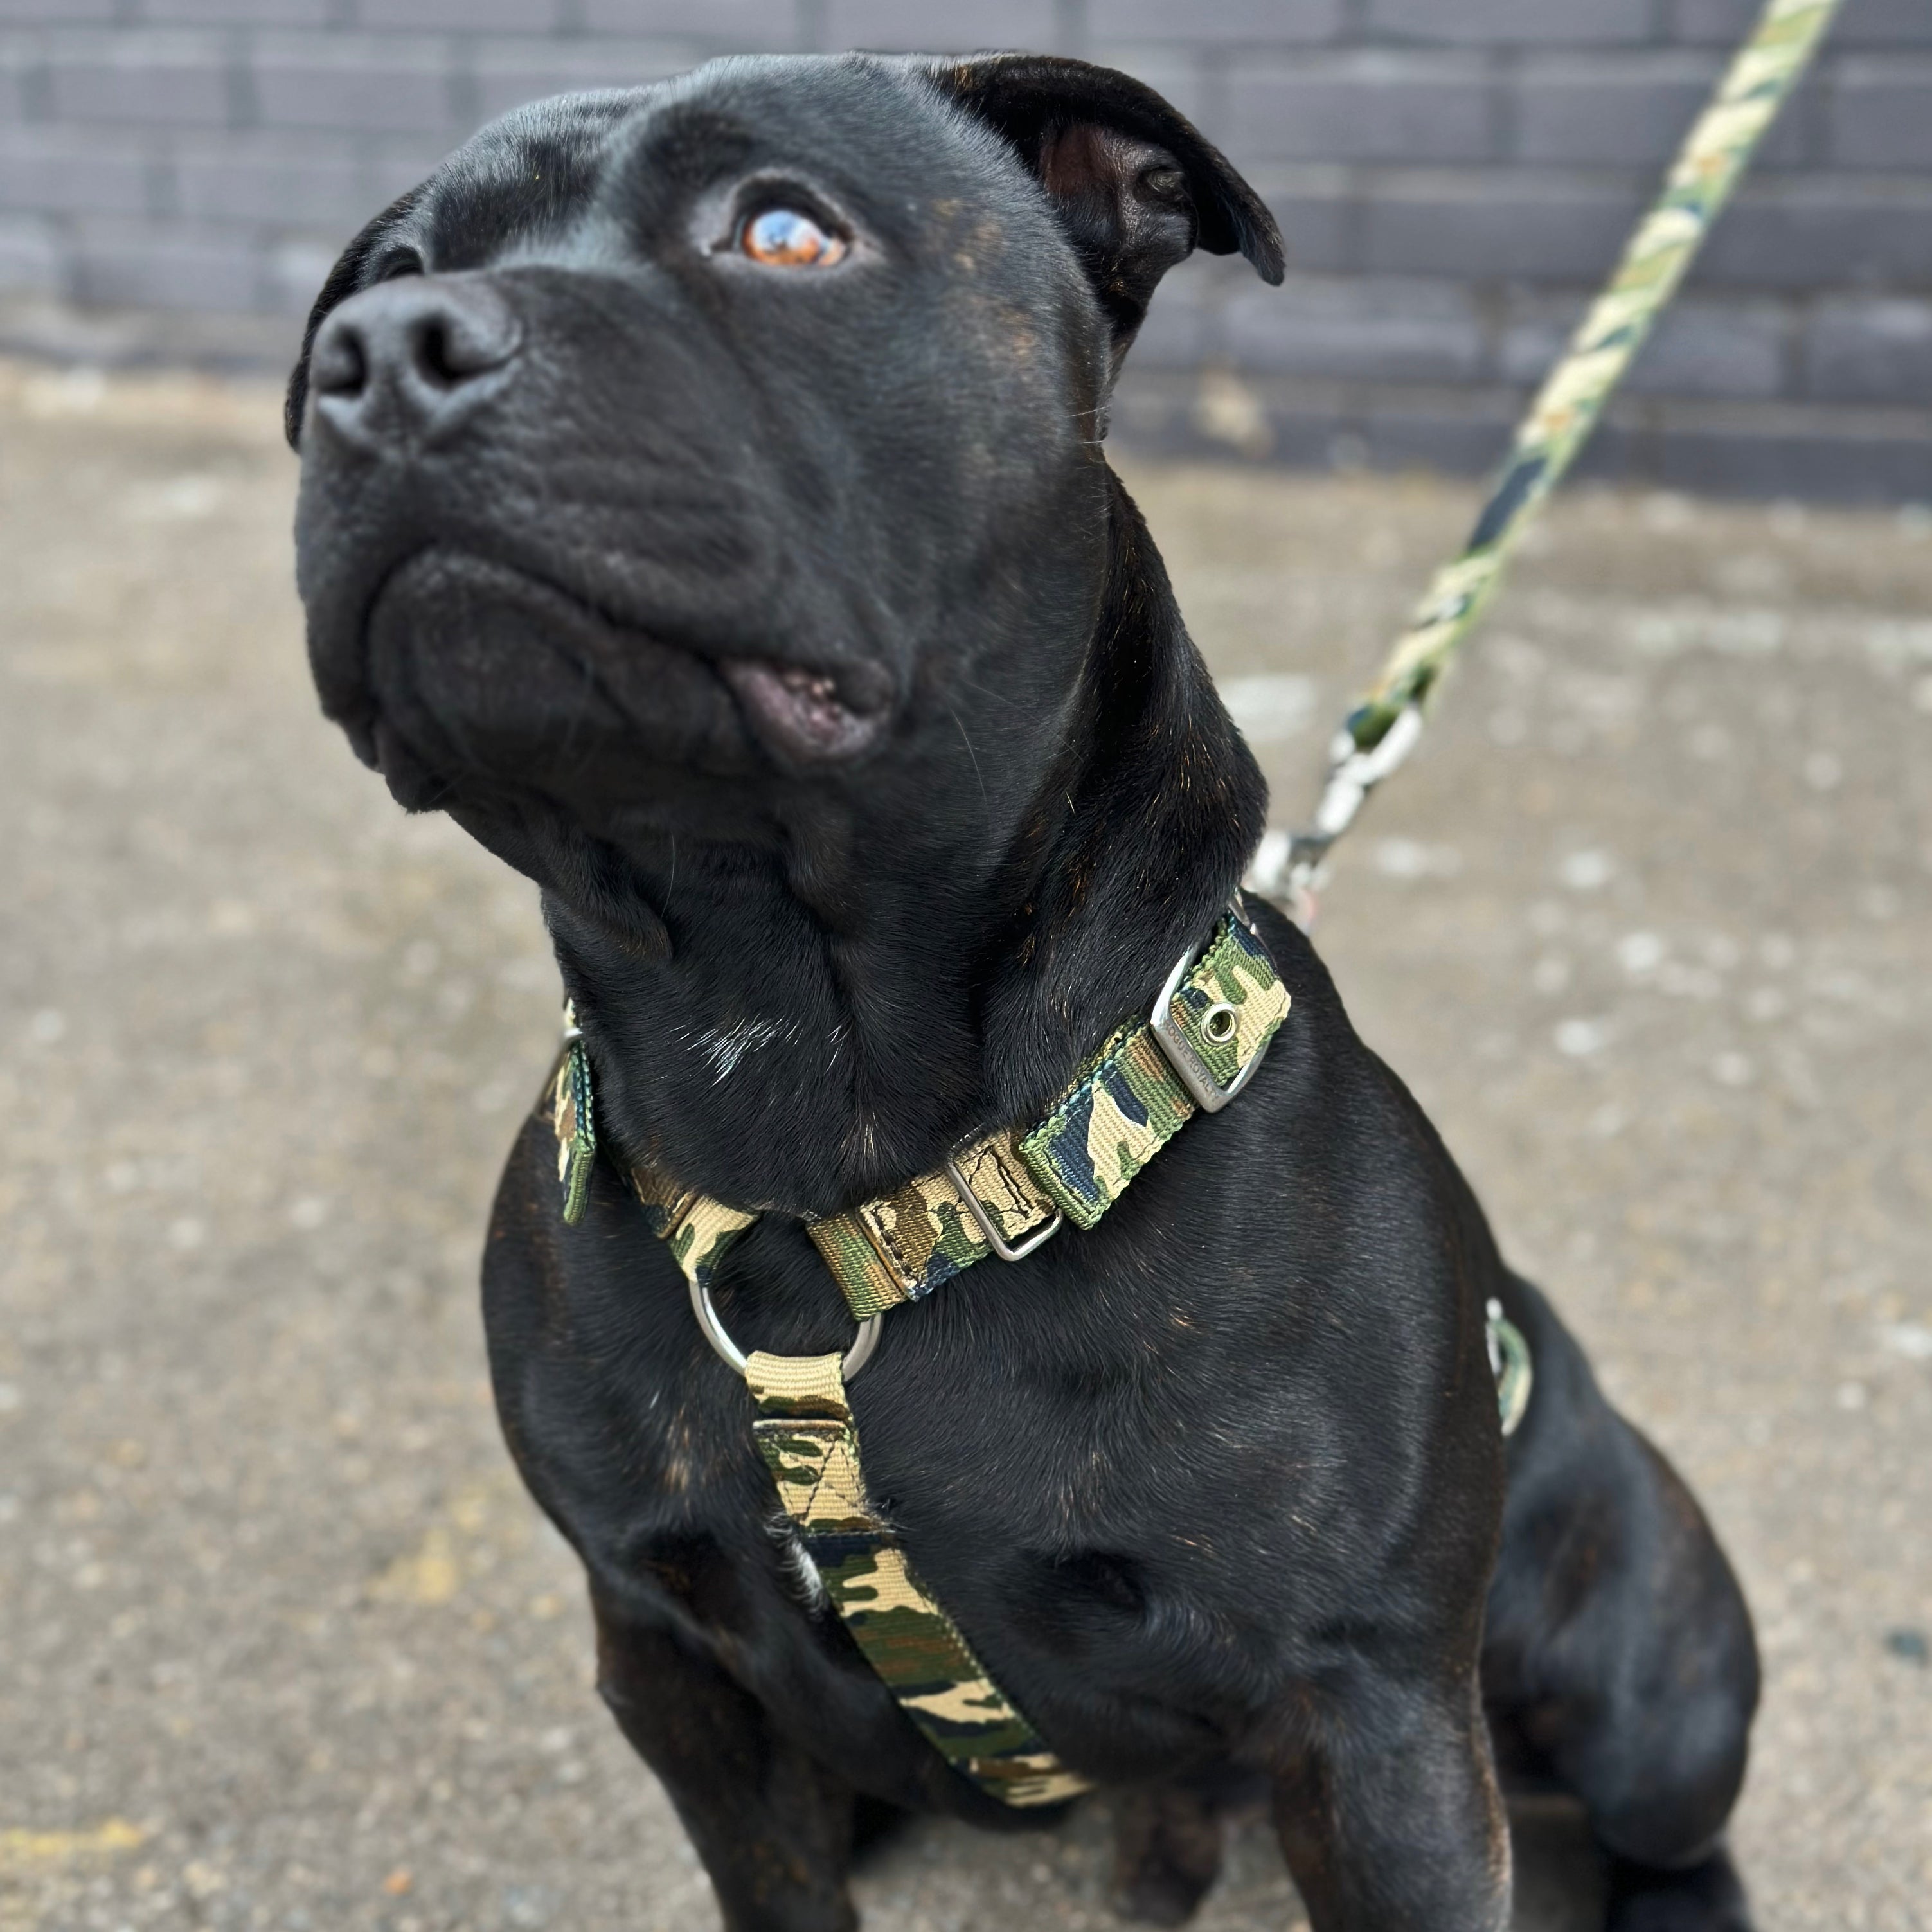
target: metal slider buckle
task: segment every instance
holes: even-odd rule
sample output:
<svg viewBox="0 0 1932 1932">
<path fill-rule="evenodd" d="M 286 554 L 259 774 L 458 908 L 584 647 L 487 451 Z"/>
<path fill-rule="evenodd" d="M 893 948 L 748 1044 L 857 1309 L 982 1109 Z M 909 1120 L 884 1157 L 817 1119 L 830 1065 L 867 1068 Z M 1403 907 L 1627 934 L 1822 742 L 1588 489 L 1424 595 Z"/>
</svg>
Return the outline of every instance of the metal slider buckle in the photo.
<svg viewBox="0 0 1932 1932">
<path fill-rule="evenodd" d="M 1158 1046 L 1200 1110 L 1207 1113 L 1219 1112 L 1242 1091 L 1266 1055 L 1265 1042 L 1226 1088 L 1218 1084 L 1190 1042 L 1174 1024 L 1171 1010 L 1176 994 L 1196 962 L 1196 954 L 1184 952 L 1174 965 L 1153 1006 L 1148 1024 Z M 1210 1020 L 1216 1011 L 1233 1012 L 1232 1008 L 1218 1006 L 1210 1010 Z"/>
<path fill-rule="evenodd" d="M 954 1153 L 949 1153 L 944 1162 L 946 1173 L 962 1198 L 981 1235 L 998 1258 L 1006 1262 L 1016 1262 L 1030 1255 L 1061 1230 L 1065 1215 L 1057 1210 L 1045 1226 L 1016 1246 L 1008 1245 L 997 1222 L 992 1218 L 961 1171 Z"/>
</svg>

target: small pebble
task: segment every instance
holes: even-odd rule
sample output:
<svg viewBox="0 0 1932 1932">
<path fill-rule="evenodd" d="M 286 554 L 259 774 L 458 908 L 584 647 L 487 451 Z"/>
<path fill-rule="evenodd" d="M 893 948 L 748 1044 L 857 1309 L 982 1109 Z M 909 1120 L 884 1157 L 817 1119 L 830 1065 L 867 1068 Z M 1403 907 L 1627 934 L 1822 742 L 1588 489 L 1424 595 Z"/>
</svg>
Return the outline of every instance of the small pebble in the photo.
<svg viewBox="0 0 1932 1932">
<path fill-rule="evenodd" d="M 1932 1664 L 1932 1643 L 1928 1643 L 1928 1634 L 1918 1628 L 1902 1627 L 1888 1631 L 1884 1639 L 1884 1647 L 1889 1654 L 1903 1661 L 1924 1668 Z"/>
</svg>

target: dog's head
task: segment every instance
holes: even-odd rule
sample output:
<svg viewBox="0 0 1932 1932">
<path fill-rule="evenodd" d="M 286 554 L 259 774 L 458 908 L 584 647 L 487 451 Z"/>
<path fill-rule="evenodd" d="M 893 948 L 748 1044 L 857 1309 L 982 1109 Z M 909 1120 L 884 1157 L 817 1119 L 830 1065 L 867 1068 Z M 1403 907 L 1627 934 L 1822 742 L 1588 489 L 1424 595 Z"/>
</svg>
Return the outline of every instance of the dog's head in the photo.
<svg viewBox="0 0 1932 1932">
<path fill-rule="evenodd" d="M 1072 61 L 1012 56 L 954 62 L 853 57 L 722 61 L 666 85 L 540 103 L 488 128 L 358 236 L 328 279 L 288 393 L 288 432 L 303 455 L 298 570 L 323 705 L 406 804 L 474 812 L 514 796 L 620 844 L 660 835 L 757 839 L 804 800 L 886 800 L 967 739 L 988 812 L 1011 823 L 1050 753 L 1104 590 L 1107 495 L 1099 443 L 1109 384 L 1162 274 L 1196 248 L 1241 254 L 1278 280 L 1281 244 L 1267 211 L 1219 154 L 1163 100 L 1129 78 Z"/>
</svg>

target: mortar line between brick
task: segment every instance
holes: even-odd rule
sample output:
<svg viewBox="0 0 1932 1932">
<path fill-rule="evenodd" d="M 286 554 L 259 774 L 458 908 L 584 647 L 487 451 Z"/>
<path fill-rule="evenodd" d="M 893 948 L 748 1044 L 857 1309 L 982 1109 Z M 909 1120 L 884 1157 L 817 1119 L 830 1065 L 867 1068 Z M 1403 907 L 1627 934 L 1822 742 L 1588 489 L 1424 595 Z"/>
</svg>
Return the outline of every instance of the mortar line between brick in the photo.
<svg viewBox="0 0 1932 1932">
<path fill-rule="evenodd" d="M 260 119 L 260 102 L 252 67 L 250 38 L 245 31 L 233 31 L 225 37 L 224 46 L 224 76 L 229 129 L 244 130 L 259 124 Z"/>
<path fill-rule="evenodd" d="M 1499 162 L 1519 160 L 1522 136 L 1520 86 L 1523 50 L 1515 46 L 1490 50 L 1486 106 L 1492 155 Z"/>
</svg>

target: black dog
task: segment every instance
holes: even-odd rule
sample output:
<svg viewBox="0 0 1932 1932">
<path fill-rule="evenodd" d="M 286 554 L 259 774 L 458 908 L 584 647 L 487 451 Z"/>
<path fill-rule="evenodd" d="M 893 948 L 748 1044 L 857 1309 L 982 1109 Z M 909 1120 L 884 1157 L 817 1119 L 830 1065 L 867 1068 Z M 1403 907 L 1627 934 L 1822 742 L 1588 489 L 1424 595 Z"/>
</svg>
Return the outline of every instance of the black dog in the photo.
<svg viewBox="0 0 1932 1932">
<path fill-rule="evenodd" d="M 596 1070 L 602 1161 L 580 1226 L 562 1222 L 548 1125 L 526 1127 L 499 1193 L 484 1283 L 503 1428 L 526 1481 L 587 1566 L 608 1703 L 675 1800 L 736 1932 L 846 1928 L 854 1840 L 898 1807 L 1006 1823 L 1012 1815 L 934 1753 L 786 1558 L 744 1389 L 709 1348 L 622 1170 L 640 1164 L 763 1216 L 728 1257 L 716 1298 L 732 1332 L 793 1355 L 844 1347 L 852 1326 L 804 1224 L 934 1171 L 964 1136 L 1039 1118 L 1090 1052 L 1212 933 L 1264 826 L 1264 788 L 1184 629 L 1145 529 L 1101 453 L 1108 388 L 1161 274 L 1198 245 L 1282 274 L 1275 224 L 1227 163 L 1161 100 L 1122 76 L 1066 60 L 848 58 L 727 62 L 666 86 L 551 101 L 496 123 L 358 236 L 322 292 L 288 407 L 303 453 L 298 568 L 323 705 L 410 809 L 440 808 L 536 881 Z M 894 1317 L 854 1401 L 872 1498 L 994 1677 L 1070 1766 L 1119 1791 L 1127 1907 L 1178 1922 L 1214 1877 L 1219 1804 L 1242 1777 L 1267 1780 L 1287 1860 L 1320 1932 L 1504 1924 L 1510 1868 L 1498 1757 L 1576 1793 L 1612 1857 L 1619 1927 L 1742 1928 L 1744 1903 L 1717 1840 L 1741 1781 L 1758 1676 L 1747 1610 L 1696 1505 L 1661 1458 L 1609 1408 L 1546 1304 L 1506 1269 L 1475 1200 L 1408 1094 L 1358 1040 L 1302 935 L 1256 909 L 1292 1010 L 1247 1092 L 1182 1130 L 1105 1220 L 1008 1269 L 992 1262 Z M 1506 1450 L 1484 1339 L 1492 1296 L 1529 1338 L 1536 1391 Z"/>
</svg>

